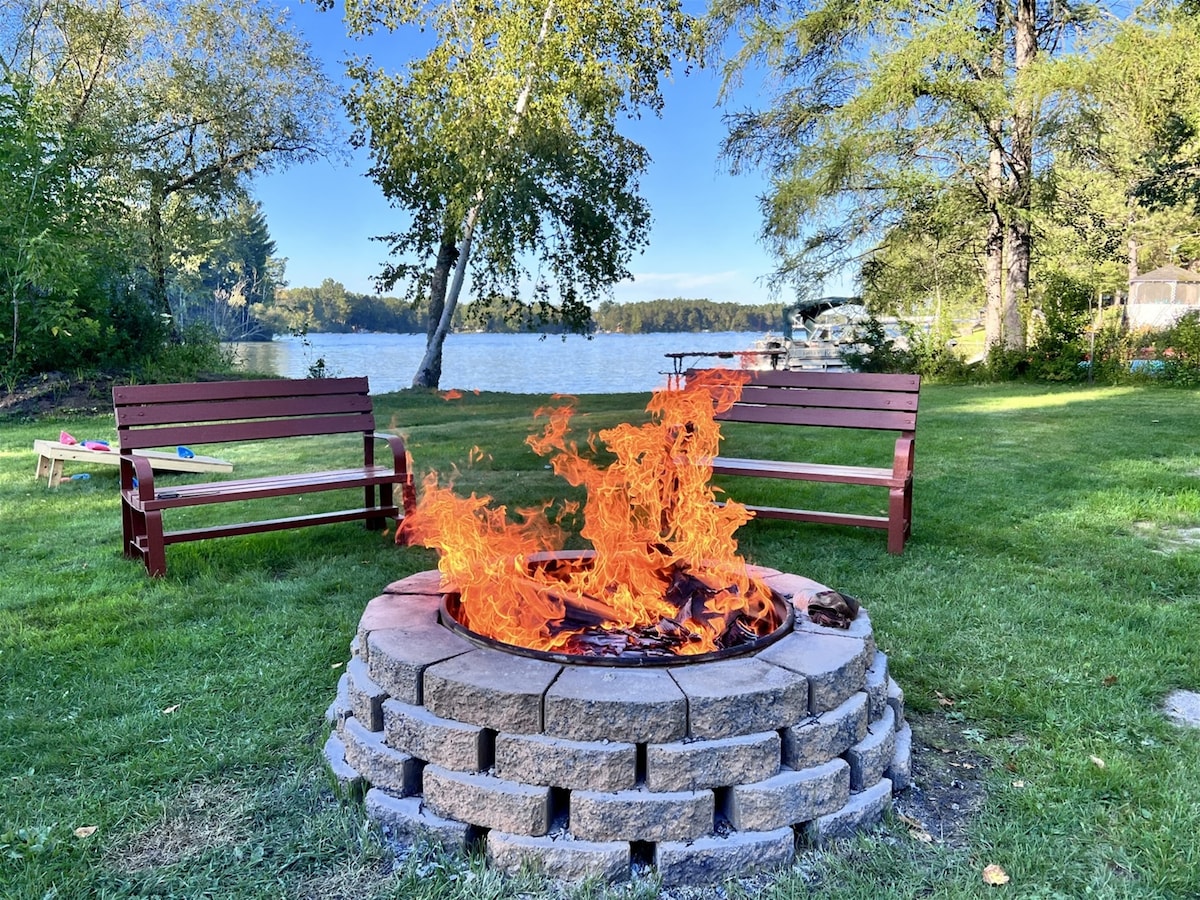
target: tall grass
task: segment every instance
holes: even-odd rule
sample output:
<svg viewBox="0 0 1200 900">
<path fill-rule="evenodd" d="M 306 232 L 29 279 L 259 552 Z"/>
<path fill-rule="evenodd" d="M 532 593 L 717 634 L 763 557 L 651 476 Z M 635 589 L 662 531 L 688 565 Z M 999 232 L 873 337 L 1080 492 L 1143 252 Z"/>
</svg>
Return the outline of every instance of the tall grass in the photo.
<svg viewBox="0 0 1200 900">
<path fill-rule="evenodd" d="M 1160 708 L 1172 688 L 1200 690 L 1200 547 L 1189 541 L 1200 521 L 1200 398 L 1194 393 L 1145 387 L 1044 389 L 1027 386 L 933 387 L 923 390 L 917 445 L 914 534 L 903 557 L 888 556 L 882 532 L 756 521 L 739 533 L 750 560 L 807 575 L 862 598 L 911 711 L 919 757 L 953 737 L 982 763 L 983 803 L 959 842 L 918 842 L 905 822 L 801 860 L 776 878 L 737 882 L 693 896 L 970 897 L 1005 891 L 1024 897 L 1200 897 L 1200 733 L 1171 725 Z M 112 438 L 108 416 L 6 420 L 0 428 L 0 573 L 0 897 L 444 897 L 657 897 L 654 883 L 561 888 L 532 875 L 506 880 L 480 865 L 422 850 L 395 860 L 354 801 L 336 796 L 320 758 L 328 706 L 363 605 L 388 582 L 436 564 L 431 554 L 350 525 L 171 546 L 166 579 L 149 580 L 140 564 L 121 558 L 116 473 L 108 468 L 51 490 L 33 478 L 32 442 L 67 429 L 78 437 Z M 569 492 L 522 443 L 543 397 L 485 394 L 452 401 L 406 392 L 376 398 L 380 422 L 405 434 L 417 465 L 517 508 Z M 761 443 L 775 452 L 858 463 L 874 450 L 853 434 L 777 433 Z M 218 448 L 243 473 L 337 462 L 299 441 Z M 580 429 L 641 418 L 644 395 L 582 398 Z M 837 486 L 804 485 L 790 503 L 842 503 Z M 1004 888 L 986 888 L 980 874 L 987 864 L 1001 865 L 1013 880 Z M 727 482 L 733 496 L 749 496 L 755 487 L 743 480 Z M 846 500 L 870 508 L 883 501 L 868 493 Z M 487 455 L 468 464 L 475 445 Z"/>
</svg>

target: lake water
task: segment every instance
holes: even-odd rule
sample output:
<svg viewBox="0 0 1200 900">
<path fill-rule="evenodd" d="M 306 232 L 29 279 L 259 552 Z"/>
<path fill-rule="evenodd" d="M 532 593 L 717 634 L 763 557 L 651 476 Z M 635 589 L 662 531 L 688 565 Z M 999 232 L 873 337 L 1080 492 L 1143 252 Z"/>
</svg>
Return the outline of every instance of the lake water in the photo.
<svg viewBox="0 0 1200 900">
<path fill-rule="evenodd" d="M 664 386 L 674 363 L 664 353 L 715 353 L 748 349 L 761 333 L 724 332 L 708 333 L 600 334 L 588 339 L 577 335 L 541 337 L 535 334 L 452 334 L 446 339 L 440 388 L 525 393 L 582 393 L 645 392 Z M 266 343 L 244 343 L 233 346 L 245 368 L 292 378 L 306 378 L 310 365 L 323 358 L 329 376 L 368 376 L 372 393 L 384 393 L 409 388 L 426 346 L 424 334 L 309 334 L 306 341 L 289 336 Z M 737 364 L 733 361 L 699 357 L 685 360 L 685 365 Z"/>
</svg>

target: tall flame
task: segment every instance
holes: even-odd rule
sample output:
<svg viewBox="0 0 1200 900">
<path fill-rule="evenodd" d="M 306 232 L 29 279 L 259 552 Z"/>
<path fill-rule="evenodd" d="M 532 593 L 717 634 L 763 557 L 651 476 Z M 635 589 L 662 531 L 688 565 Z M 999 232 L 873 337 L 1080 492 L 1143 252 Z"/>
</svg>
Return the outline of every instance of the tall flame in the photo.
<svg viewBox="0 0 1200 900">
<path fill-rule="evenodd" d="M 422 501 L 404 525 L 407 540 L 439 549 L 443 588 L 459 591 L 462 624 L 475 632 L 505 643 L 547 651 L 572 651 L 580 620 L 609 631 L 670 623 L 683 636 L 674 652 L 688 654 L 714 651 L 735 618 L 759 634 L 774 628 L 770 591 L 750 579 L 733 533 L 753 515 L 737 502 L 715 503 L 717 490 L 709 482 L 721 435 L 713 414 L 729 409 L 739 397 L 746 375 L 730 370 L 691 379 L 683 389 L 655 391 L 647 407 L 651 420 L 640 426 L 622 424 L 597 435 L 616 461 L 602 468 L 583 455 L 569 433 L 575 407 L 572 397 L 534 414 L 546 420 L 541 434 L 529 437 L 526 443 L 572 485 L 586 489 L 582 535 L 595 548 L 591 566 L 561 567 L 538 565 L 546 550 L 561 549 L 565 535 L 543 509 L 520 510 L 511 522 L 507 508 L 484 496 L 459 497 L 432 474 L 425 480 Z"/>
</svg>

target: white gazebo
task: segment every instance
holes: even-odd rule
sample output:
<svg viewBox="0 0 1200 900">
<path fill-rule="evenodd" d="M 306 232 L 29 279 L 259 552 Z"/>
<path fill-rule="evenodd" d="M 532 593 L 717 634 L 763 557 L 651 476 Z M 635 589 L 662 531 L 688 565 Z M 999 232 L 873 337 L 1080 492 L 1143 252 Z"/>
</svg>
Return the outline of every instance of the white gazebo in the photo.
<svg viewBox="0 0 1200 900">
<path fill-rule="evenodd" d="M 1187 312 L 1200 311 L 1200 274 L 1174 265 L 1167 265 L 1130 279 L 1130 289 L 1127 310 L 1128 325 L 1132 328 L 1148 328 L 1157 329 L 1168 328 Z"/>
</svg>

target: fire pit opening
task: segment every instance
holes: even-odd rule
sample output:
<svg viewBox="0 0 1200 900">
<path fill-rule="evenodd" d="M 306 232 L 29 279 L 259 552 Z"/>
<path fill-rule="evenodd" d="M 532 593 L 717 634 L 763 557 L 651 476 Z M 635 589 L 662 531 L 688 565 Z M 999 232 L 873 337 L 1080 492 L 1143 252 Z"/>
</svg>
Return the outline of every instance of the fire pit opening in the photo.
<svg viewBox="0 0 1200 900">
<path fill-rule="evenodd" d="M 711 661 L 751 653 L 785 637 L 793 625 L 793 607 L 783 596 L 761 582 L 750 580 L 750 602 L 734 604 L 713 602 L 722 597 L 723 591 L 710 586 L 714 579 L 695 576 L 683 567 L 674 567 L 664 579 L 667 585 L 665 595 L 676 609 L 675 615 L 639 625 L 623 626 L 612 624 L 612 612 L 596 599 L 568 594 L 569 575 L 591 567 L 595 558 L 591 551 L 562 551 L 536 554 L 527 560 L 530 567 L 544 573 L 550 582 L 561 581 L 563 617 L 549 624 L 553 636 L 566 635 L 560 650 L 544 650 L 500 641 L 471 630 L 470 617 L 457 592 L 444 593 L 440 610 L 440 623 L 478 646 L 497 649 L 514 654 L 581 665 L 614 666 L 660 666 Z M 699 642 L 699 637 L 685 628 L 686 621 L 698 619 L 707 622 L 715 633 L 714 648 L 694 653 L 690 645 Z"/>
</svg>

